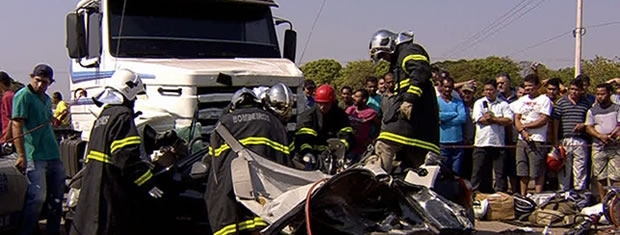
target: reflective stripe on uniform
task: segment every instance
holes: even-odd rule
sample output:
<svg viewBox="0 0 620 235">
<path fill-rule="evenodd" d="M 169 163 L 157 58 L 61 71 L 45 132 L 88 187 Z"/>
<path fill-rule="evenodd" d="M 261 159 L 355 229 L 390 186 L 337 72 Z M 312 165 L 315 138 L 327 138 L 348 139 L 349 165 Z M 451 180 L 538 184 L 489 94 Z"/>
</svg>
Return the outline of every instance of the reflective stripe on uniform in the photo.
<svg viewBox="0 0 620 235">
<path fill-rule="evenodd" d="M 326 145 L 315 145 L 314 148 L 314 150 L 321 152 L 328 150 L 330 148 Z"/>
<path fill-rule="evenodd" d="M 86 163 L 90 160 L 94 160 L 100 162 L 110 164 L 112 163 L 111 158 L 107 155 L 101 152 L 93 150 L 90 150 L 86 157 Z"/>
<path fill-rule="evenodd" d="M 349 148 L 349 144 L 347 140 L 345 139 L 340 139 L 340 140 L 345 146 L 347 150 Z"/>
<path fill-rule="evenodd" d="M 419 54 L 413 54 L 405 57 L 402 62 L 401 66 L 403 70 L 406 74 L 409 74 L 411 72 L 407 71 L 407 70 L 406 66 L 405 66 L 408 61 L 413 60 L 420 61 L 424 61 L 428 63 L 430 63 L 428 58 L 426 56 Z"/>
<path fill-rule="evenodd" d="M 259 217 L 255 217 L 255 218 L 241 222 L 237 224 L 230 224 L 215 232 L 214 235 L 221 235 L 234 234 L 238 232 L 239 231 L 256 229 L 258 227 L 265 227 L 268 225 L 264 220 Z"/>
<path fill-rule="evenodd" d="M 314 136 L 318 136 L 318 133 L 314 130 L 310 128 L 304 128 L 306 127 L 302 128 L 295 133 L 295 135 L 296 135 L 308 134 Z"/>
<path fill-rule="evenodd" d="M 295 149 L 295 142 L 293 141 L 289 144 L 288 148 L 289 146 L 289 152 L 293 152 Z"/>
<path fill-rule="evenodd" d="M 245 146 L 248 145 L 265 145 L 277 151 L 279 151 L 285 154 L 290 154 L 290 152 L 289 147 L 277 142 L 265 137 L 249 137 L 239 140 L 240 143 Z M 214 152 L 215 152 L 213 157 L 217 157 L 221 155 L 222 153 L 230 148 L 228 144 L 222 144 L 221 146 L 214 150 Z M 302 148 L 303 150 L 303 145 Z"/>
<path fill-rule="evenodd" d="M 151 171 L 149 170 L 146 171 L 146 172 L 133 182 L 138 186 L 139 186 L 143 185 L 146 182 L 151 179 L 153 175 Z"/>
<path fill-rule="evenodd" d="M 341 132 L 352 133 L 353 131 L 352 127 L 345 127 L 341 129 L 340 128 L 339 133 Z"/>
<path fill-rule="evenodd" d="M 139 136 L 130 136 L 123 139 L 113 141 L 110 146 L 110 152 L 112 153 L 119 149 L 124 147 L 128 145 L 138 145 L 142 142 L 141 141 Z"/>
<path fill-rule="evenodd" d="M 413 146 L 425 149 L 439 154 L 440 150 L 438 146 L 429 142 L 424 141 L 417 139 L 410 138 L 398 135 L 393 133 L 387 132 L 381 132 L 379 135 L 378 139 L 382 139 L 387 140 L 406 145 Z"/>
<path fill-rule="evenodd" d="M 306 149 L 308 149 L 312 150 L 313 148 L 311 145 L 307 144 L 302 144 L 300 147 L 300 151 L 302 151 Z"/>
<path fill-rule="evenodd" d="M 417 96 L 421 96 L 422 95 L 422 91 L 419 87 L 411 85 L 410 85 L 408 89 L 407 88 L 407 93 L 411 93 L 417 95 Z"/>
<path fill-rule="evenodd" d="M 401 89 L 410 85 L 410 79 L 408 78 L 406 79 L 405 79 L 399 82 L 399 86 L 398 89 Z"/>
</svg>

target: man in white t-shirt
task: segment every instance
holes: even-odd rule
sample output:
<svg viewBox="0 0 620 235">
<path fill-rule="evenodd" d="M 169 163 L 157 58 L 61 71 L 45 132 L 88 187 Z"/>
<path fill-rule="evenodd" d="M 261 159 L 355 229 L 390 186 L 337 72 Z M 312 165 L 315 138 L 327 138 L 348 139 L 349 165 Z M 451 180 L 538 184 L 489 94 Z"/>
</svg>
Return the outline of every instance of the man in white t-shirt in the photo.
<svg viewBox="0 0 620 235">
<path fill-rule="evenodd" d="M 476 126 L 473 156 L 472 185 L 472 190 L 484 193 L 507 192 L 508 188 L 506 169 L 505 139 L 505 127 L 512 125 L 513 114 L 509 107 L 508 103 L 498 97 L 497 86 L 495 79 L 491 79 L 486 81 L 483 88 L 485 97 L 480 98 L 474 103 L 472 112 L 473 120 Z M 491 179 L 493 178 L 492 172 L 495 172 L 495 183 L 493 188 Z"/>
<path fill-rule="evenodd" d="M 549 118 L 552 112 L 553 103 L 548 97 L 539 93 L 540 82 L 536 74 L 530 74 L 525 77 L 524 82 L 526 95 L 520 98 L 517 105 L 514 110 L 515 114 L 514 118 L 515 126 L 519 134 L 519 138 L 516 151 L 517 167 L 517 175 L 520 179 L 520 190 L 522 195 L 526 195 L 529 182 L 531 178 L 535 178 L 535 189 L 536 193 L 542 192 L 546 165 L 545 160 L 547 149 L 541 146 L 547 141 L 547 131 Z"/>
</svg>

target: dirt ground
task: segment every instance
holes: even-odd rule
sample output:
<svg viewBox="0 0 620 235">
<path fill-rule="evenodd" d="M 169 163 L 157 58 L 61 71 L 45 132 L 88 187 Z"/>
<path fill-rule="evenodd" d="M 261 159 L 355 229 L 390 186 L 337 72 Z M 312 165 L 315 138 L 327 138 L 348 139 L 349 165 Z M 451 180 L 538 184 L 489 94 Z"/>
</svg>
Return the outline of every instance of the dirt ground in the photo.
<svg viewBox="0 0 620 235">
<path fill-rule="evenodd" d="M 524 228 L 510 224 L 496 221 L 476 221 L 476 235 L 504 234 L 542 234 L 544 228 L 538 227 L 526 227 Z M 605 226 L 599 226 L 597 234 L 620 234 L 620 233 L 614 233 L 609 230 L 613 227 L 605 224 Z M 564 234 L 570 229 L 566 228 L 550 228 L 549 231 L 552 235 Z M 528 230 L 532 228 L 533 232 L 527 232 L 519 231 L 519 229 L 523 229 Z"/>
</svg>

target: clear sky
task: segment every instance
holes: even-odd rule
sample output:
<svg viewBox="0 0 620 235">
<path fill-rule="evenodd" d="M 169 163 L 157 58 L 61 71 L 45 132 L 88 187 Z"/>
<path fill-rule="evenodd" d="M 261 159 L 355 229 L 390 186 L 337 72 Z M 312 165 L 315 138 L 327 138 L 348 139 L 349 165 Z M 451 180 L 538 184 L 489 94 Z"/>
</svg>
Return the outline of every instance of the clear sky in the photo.
<svg viewBox="0 0 620 235">
<path fill-rule="evenodd" d="M 301 63 L 321 58 L 333 58 L 344 64 L 348 61 L 368 58 L 367 53 L 369 38 L 377 29 L 384 28 L 396 31 L 413 29 L 417 41 L 424 45 L 429 52 L 433 61 L 448 59 L 487 57 L 491 55 L 510 56 L 518 60 L 536 60 L 554 68 L 573 66 L 574 38 L 568 33 L 575 27 L 576 13 L 576 0 L 403 0 L 326 0 L 304 54 Z M 56 70 L 55 78 L 58 82 L 51 87 L 51 91 L 60 90 L 68 97 L 68 60 L 65 47 L 65 14 L 74 8 L 76 1 L 68 0 L 2 0 L 0 4 L 0 26 L 1 32 L 0 55 L 0 70 L 6 70 L 16 79 L 25 82 L 34 65 L 39 62 L 50 63 Z M 324 0 L 279 0 L 280 7 L 273 10 L 275 15 L 290 19 L 298 33 L 297 57 L 299 61 L 316 16 Z M 612 58 L 620 55 L 619 37 L 620 23 L 587 29 L 582 50 L 584 58 L 592 58 L 596 55 Z M 620 21 L 620 0 L 615 0 L 584 1 L 584 25 L 589 26 Z M 475 44 L 465 40 L 482 31 Z M 559 37 L 539 46 L 523 50 L 555 36 Z M 279 27 L 280 35 L 287 26 L 283 25 Z M 481 31 L 491 24 L 490 30 Z"/>
</svg>

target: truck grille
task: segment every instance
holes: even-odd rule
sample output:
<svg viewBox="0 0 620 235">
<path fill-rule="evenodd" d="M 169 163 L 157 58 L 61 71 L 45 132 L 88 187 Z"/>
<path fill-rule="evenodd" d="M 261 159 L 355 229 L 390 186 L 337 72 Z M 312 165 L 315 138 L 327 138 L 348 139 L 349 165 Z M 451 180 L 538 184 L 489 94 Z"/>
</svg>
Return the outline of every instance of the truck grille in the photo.
<svg viewBox="0 0 620 235">
<path fill-rule="evenodd" d="M 202 127 L 201 132 L 203 136 L 209 136 L 213 131 L 217 122 L 222 114 L 225 107 L 229 105 L 231 99 L 234 92 L 242 88 L 243 87 L 197 87 L 197 93 L 199 97 L 199 109 L 198 120 Z M 297 119 L 297 108 L 294 108 L 293 111 L 293 115 L 287 127 L 288 131 L 294 131 L 296 119 Z M 297 87 L 289 86 L 294 93 L 297 94 Z M 246 87 L 252 90 L 253 87 Z M 297 103 L 293 106 L 297 107 Z"/>
</svg>

